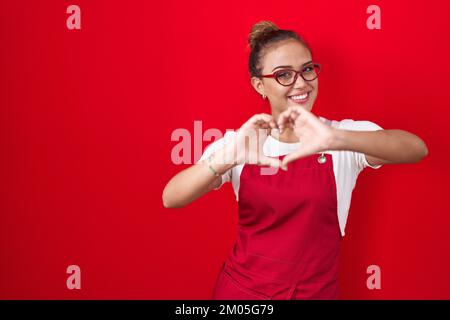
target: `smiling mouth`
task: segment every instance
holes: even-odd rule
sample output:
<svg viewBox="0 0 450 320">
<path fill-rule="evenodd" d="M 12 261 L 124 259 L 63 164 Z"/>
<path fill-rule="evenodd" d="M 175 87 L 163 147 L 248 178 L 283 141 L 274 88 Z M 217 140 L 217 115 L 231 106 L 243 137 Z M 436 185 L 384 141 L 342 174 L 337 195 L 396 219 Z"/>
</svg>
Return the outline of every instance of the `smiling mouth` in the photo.
<svg viewBox="0 0 450 320">
<path fill-rule="evenodd" d="M 306 93 L 298 95 L 288 96 L 289 99 L 295 103 L 300 104 L 304 103 L 309 100 L 310 92 L 306 92 Z"/>
</svg>

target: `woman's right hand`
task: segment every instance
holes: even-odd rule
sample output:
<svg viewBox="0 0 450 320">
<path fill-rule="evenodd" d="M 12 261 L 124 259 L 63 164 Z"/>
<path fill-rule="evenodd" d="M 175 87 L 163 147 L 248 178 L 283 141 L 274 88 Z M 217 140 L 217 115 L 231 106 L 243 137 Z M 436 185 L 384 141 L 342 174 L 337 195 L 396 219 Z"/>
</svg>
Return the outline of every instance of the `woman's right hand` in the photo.
<svg viewBox="0 0 450 320">
<path fill-rule="evenodd" d="M 266 157 L 263 153 L 263 145 L 272 129 L 277 129 L 278 127 L 276 122 L 271 115 L 263 113 L 253 116 L 242 125 L 238 130 L 232 142 L 226 145 L 224 151 L 228 158 L 230 154 L 237 165 L 246 163 L 255 164 L 262 166 L 280 167 L 281 161 L 277 158 Z"/>
<path fill-rule="evenodd" d="M 165 187 L 162 195 L 164 207 L 169 208 L 182 207 L 197 199 L 206 193 L 219 186 L 221 182 L 221 176 L 236 165 L 246 163 L 276 167 L 280 167 L 281 161 L 277 158 L 272 158 L 268 157 L 263 154 L 263 146 L 271 129 L 277 128 L 277 125 L 271 115 L 265 114 L 257 114 L 244 123 L 230 141 L 226 143 L 224 147 L 217 150 L 209 157 L 201 161 L 208 163 L 209 169 L 202 165 L 198 165 L 192 166 L 180 172 L 171 179 Z M 217 177 L 211 174 L 211 169 L 216 172 Z"/>
</svg>

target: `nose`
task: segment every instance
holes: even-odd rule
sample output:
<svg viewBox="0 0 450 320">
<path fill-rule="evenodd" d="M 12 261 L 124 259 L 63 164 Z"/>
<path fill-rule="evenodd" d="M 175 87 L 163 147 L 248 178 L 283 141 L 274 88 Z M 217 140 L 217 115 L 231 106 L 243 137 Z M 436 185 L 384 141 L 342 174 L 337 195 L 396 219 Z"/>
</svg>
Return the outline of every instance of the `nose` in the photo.
<svg viewBox="0 0 450 320">
<path fill-rule="evenodd" d="M 299 75 L 301 74 L 297 74 L 297 78 L 294 84 L 294 88 L 303 88 L 307 86 L 308 85 L 306 81 Z"/>
</svg>

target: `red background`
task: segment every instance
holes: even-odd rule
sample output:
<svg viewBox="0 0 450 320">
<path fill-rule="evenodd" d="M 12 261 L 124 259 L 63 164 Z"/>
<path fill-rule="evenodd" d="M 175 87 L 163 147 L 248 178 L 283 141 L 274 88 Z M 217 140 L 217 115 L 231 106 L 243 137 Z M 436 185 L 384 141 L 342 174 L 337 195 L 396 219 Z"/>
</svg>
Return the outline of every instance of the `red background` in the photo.
<svg viewBox="0 0 450 320">
<path fill-rule="evenodd" d="M 161 200 L 162 190 L 169 179 L 188 165 L 174 165 L 169 155 L 175 144 L 169 137 L 176 128 L 186 128 L 193 134 L 194 120 L 203 120 L 203 128 L 236 129 L 253 114 L 271 111 L 251 87 L 247 71 L 247 35 L 252 25 L 261 20 L 272 20 L 282 28 L 298 31 L 313 47 L 316 60 L 323 64 L 319 96 L 313 110 L 315 114 L 338 120 L 346 118 L 372 121 L 387 129 L 404 129 L 419 135 L 429 146 L 429 156 L 418 164 L 386 165 L 379 170 L 366 169 L 359 177 L 354 194 L 342 252 L 341 275 L 342 298 L 369 299 L 450 298 L 450 255 L 449 152 L 447 136 L 450 96 L 449 1 L 324 1 L 142 1 L 2 1 L 0 13 L 1 55 L 1 127 L 0 298 L 115 299 L 208 299 L 221 264 L 233 244 L 237 219 L 237 206 L 230 183 L 182 209 L 164 209 Z M 66 267 L 72 263 L 81 267 L 81 290 L 68 290 L 66 286 Z M 76 3 L 81 9 L 81 30 L 66 29 L 66 6 Z M 371 3 L 381 6 L 381 30 L 367 30 L 366 9 Z M 366 268 L 373 263 L 381 267 L 381 290 L 368 290 Z"/>
</svg>

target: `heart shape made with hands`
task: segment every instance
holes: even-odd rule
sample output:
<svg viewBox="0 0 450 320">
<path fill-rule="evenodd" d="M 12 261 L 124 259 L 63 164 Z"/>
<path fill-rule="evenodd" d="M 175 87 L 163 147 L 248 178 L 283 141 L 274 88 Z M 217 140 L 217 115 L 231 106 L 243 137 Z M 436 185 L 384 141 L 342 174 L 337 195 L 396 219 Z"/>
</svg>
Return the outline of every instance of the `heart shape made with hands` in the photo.
<svg viewBox="0 0 450 320">
<path fill-rule="evenodd" d="M 332 128 L 324 123 L 315 115 L 301 106 L 290 107 L 281 113 L 276 122 L 270 114 L 257 114 L 250 118 L 238 131 L 238 141 L 239 145 L 246 145 L 243 141 L 246 135 L 253 135 L 257 140 L 257 148 L 241 148 L 246 150 L 245 154 L 240 157 L 240 162 L 248 162 L 250 158 L 260 165 L 268 165 L 276 167 L 280 167 L 284 170 L 287 170 L 287 164 L 297 159 L 321 152 L 328 149 L 334 132 Z M 295 151 L 285 156 L 282 160 L 265 156 L 262 151 L 264 143 L 268 135 L 270 135 L 272 130 L 277 130 L 281 134 L 288 128 L 292 130 L 299 140 L 299 148 Z"/>
<path fill-rule="evenodd" d="M 290 107 L 280 114 L 277 120 L 277 127 L 281 135 L 289 127 L 299 139 L 299 148 L 295 151 L 285 156 L 280 167 L 287 171 L 287 164 L 297 159 L 325 151 L 329 149 L 334 135 L 334 129 L 324 123 L 316 116 L 311 112 L 300 106 L 293 107 Z"/>
</svg>

